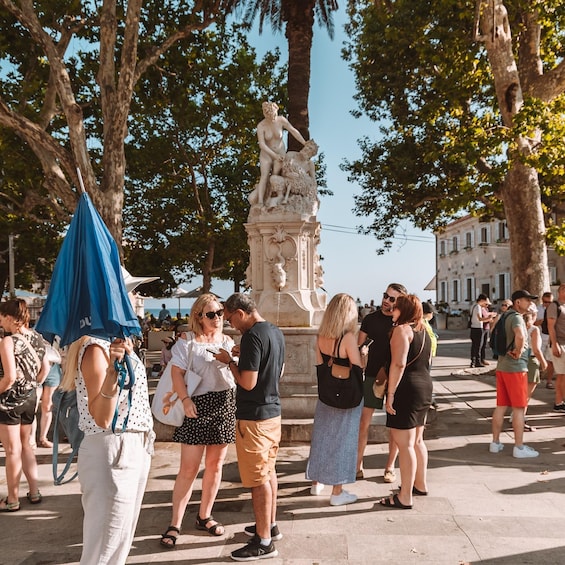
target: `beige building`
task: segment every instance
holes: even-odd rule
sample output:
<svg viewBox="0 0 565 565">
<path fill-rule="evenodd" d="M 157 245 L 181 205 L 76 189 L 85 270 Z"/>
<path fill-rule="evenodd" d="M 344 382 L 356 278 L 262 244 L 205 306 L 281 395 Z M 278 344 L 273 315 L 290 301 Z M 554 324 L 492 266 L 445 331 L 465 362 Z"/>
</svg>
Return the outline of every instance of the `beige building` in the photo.
<svg viewBox="0 0 565 565">
<path fill-rule="evenodd" d="M 496 219 L 485 222 L 469 215 L 449 223 L 444 232 L 436 232 L 436 300 L 450 312 L 467 311 L 480 293 L 486 294 L 493 303 L 510 297 L 512 290 L 512 269 L 506 222 Z M 548 249 L 549 275 L 552 286 L 558 284 L 560 280 L 565 280 L 565 257 L 559 257 L 552 249 Z"/>
</svg>

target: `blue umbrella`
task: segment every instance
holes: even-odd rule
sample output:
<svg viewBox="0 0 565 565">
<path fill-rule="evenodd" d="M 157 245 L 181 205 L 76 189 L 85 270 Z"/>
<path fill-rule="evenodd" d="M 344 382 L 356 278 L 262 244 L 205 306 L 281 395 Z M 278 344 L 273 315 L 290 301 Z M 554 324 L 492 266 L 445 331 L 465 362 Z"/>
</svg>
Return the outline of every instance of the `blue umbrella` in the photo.
<svg viewBox="0 0 565 565">
<path fill-rule="evenodd" d="M 117 245 L 85 191 L 81 196 L 57 258 L 47 299 L 41 315 L 35 329 L 51 342 L 59 335 L 61 347 L 69 344 L 86 334 L 107 339 L 141 334 L 140 326 L 128 296 L 121 269 Z"/>
</svg>

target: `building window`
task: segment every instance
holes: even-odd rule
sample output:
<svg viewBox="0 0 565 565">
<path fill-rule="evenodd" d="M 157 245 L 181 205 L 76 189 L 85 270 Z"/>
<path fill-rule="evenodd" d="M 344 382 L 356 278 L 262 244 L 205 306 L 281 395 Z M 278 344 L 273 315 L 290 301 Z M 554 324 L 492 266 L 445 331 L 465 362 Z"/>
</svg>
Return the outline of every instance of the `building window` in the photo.
<svg viewBox="0 0 565 565">
<path fill-rule="evenodd" d="M 549 266 L 549 272 L 550 284 L 552 285 L 556 285 L 558 284 L 557 279 L 557 270 L 555 266 Z"/>
<path fill-rule="evenodd" d="M 445 240 L 441 240 L 440 243 L 439 248 L 440 246 L 439 252 L 440 256 L 445 256 L 446 254 L 446 242 Z"/>
<path fill-rule="evenodd" d="M 456 236 L 452 238 L 452 248 L 451 253 L 458 253 L 459 249 L 459 238 L 460 237 Z"/>
<path fill-rule="evenodd" d="M 446 281 L 442 281 L 440 284 L 440 302 L 444 302 L 444 303 L 448 302 L 447 289 L 447 285 Z"/>
<path fill-rule="evenodd" d="M 474 283 L 473 285 L 474 280 L 471 278 L 467 278 L 465 281 L 465 300 L 470 302 L 474 300 Z"/>
<path fill-rule="evenodd" d="M 489 230 L 488 226 L 485 226 L 480 228 L 480 245 L 487 245 L 489 242 Z"/>
<path fill-rule="evenodd" d="M 500 273 L 497 276 L 496 300 L 502 300 L 510 298 L 511 294 L 510 287 L 510 273 Z"/>
<path fill-rule="evenodd" d="M 497 242 L 502 243 L 504 243 L 508 241 L 508 233 L 507 226 L 505 221 L 501 221 L 498 223 L 497 230 Z"/>
<path fill-rule="evenodd" d="M 459 289 L 459 280 L 453 280 L 452 283 L 452 291 L 453 289 L 452 296 L 452 301 L 455 302 L 459 302 L 459 294 L 460 296 Z"/>
<path fill-rule="evenodd" d="M 473 245 L 473 232 L 466 232 L 465 237 L 465 249 L 472 249 Z"/>
</svg>

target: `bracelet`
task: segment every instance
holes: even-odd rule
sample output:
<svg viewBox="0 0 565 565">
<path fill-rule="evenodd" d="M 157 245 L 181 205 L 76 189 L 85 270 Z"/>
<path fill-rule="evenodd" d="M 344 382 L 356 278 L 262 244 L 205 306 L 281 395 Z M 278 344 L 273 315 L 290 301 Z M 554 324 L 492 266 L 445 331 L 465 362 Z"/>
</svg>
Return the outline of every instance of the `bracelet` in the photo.
<svg viewBox="0 0 565 565">
<path fill-rule="evenodd" d="M 231 366 L 232 362 L 237 368 L 238 366 L 234 359 L 232 357 L 228 363 L 228 366 Z"/>
<path fill-rule="evenodd" d="M 112 395 L 107 395 L 100 391 L 99 395 L 106 399 L 112 399 L 116 397 L 118 393 L 119 392 L 117 392 Z"/>
<path fill-rule="evenodd" d="M 188 396 L 185 396 L 182 400 L 181 398 L 181 403 L 185 401 L 183 400 L 190 399 L 190 396 L 186 395 Z"/>
</svg>

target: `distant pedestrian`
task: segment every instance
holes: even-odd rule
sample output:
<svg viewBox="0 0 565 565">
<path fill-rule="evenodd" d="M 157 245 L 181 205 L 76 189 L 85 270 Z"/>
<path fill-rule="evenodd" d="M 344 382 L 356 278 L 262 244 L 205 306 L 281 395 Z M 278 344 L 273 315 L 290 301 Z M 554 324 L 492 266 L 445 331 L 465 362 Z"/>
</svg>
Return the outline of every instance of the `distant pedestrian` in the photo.
<svg viewBox="0 0 565 565">
<path fill-rule="evenodd" d="M 565 283 L 561 283 L 558 289 L 557 301 L 548 305 L 547 310 L 547 326 L 549 334 L 549 341 L 551 345 L 552 361 L 554 369 L 555 385 L 555 392 L 554 411 L 561 412 L 565 412 L 565 307 Z"/>
<path fill-rule="evenodd" d="M 476 303 L 471 307 L 470 318 L 471 356 L 470 368 L 487 366 L 480 357 L 486 346 L 487 332 L 484 327 L 484 323 L 489 321 L 495 317 L 495 314 L 484 310 L 487 306 L 489 300 L 486 294 L 480 293 L 477 298 Z"/>
<path fill-rule="evenodd" d="M 171 315 L 169 310 L 166 308 L 166 304 L 162 303 L 162 308 L 160 311 L 158 315 L 158 321 L 162 323 L 164 321 L 171 318 L 170 317 Z"/>
<path fill-rule="evenodd" d="M 512 307 L 497 323 L 504 324 L 506 339 L 506 354 L 499 354 L 496 372 L 496 406 L 492 418 L 492 441 L 489 447 L 490 453 L 499 453 L 505 446 L 499 441 L 507 407 L 512 407 L 512 422 L 515 443 L 513 453 L 514 458 L 531 458 L 540 455 L 537 451 L 523 443 L 525 409 L 527 405 L 528 391 L 527 392 L 528 375 L 527 371 L 529 354 L 527 339 L 526 325 L 523 316 L 537 296 L 531 294 L 526 290 L 517 290 L 512 295 Z"/>
<path fill-rule="evenodd" d="M 274 557 L 279 554 L 272 541 L 283 538 L 276 523 L 278 481 L 275 467 L 281 436 L 281 407 L 279 391 L 279 382 L 284 371 L 285 349 L 284 337 L 279 328 L 262 318 L 254 302 L 247 294 L 235 293 L 224 302 L 225 320 L 242 334 L 240 345 L 234 347 L 231 354 L 223 348 L 216 357 L 218 361 L 228 364 L 237 385 L 236 400 L 236 449 L 241 480 L 244 487 L 250 488 L 256 523 L 245 528 L 244 532 L 252 538 L 247 545 L 230 553 L 234 561 L 246 561 Z M 239 356 L 239 363 L 233 359 L 232 355 Z"/>
<path fill-rule="evenodd" d="M 532 397 L 534 391 L 540 381 L 540 370 L 543 371 L 547 368 L 547 363 L 543 355 L 541 348 L 542 341 L 540 329 L 533 324 L 537 316 L 537 307 L 532 303 L 531 307 L 523 316 L 526 323 L 527 339 L 527 343 L 529 351 L 528 362 L 528 373 L 527 404 L 523 414 L 526 415 L 528 405 Z M 533 431 L 536 429 L 525 420 L 524 425 L 525 431 Z"/>
<path fill-rule="evenodd" d="M 547 310 L 550 304 L 554 303 L 554 298 L 552 292 L 547 291 L 542 294 L 542 303 L 537 306 L 537 316 L 534 324 L 540 328 L 542 341 L 541 348 L 547 363 L 547 367 L 544 373 L 546 382 L 546 389 L 555 389 L 553 381 L 554 374 L 554 370 L 551 353 L 551 345 L 549 339 L 549 334 L 547 326 Z"/>
</svg>

